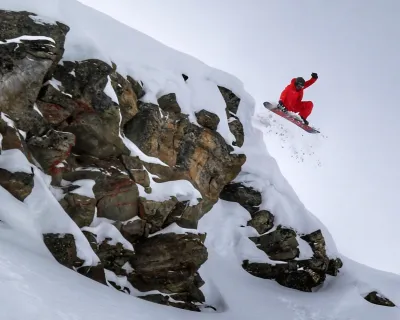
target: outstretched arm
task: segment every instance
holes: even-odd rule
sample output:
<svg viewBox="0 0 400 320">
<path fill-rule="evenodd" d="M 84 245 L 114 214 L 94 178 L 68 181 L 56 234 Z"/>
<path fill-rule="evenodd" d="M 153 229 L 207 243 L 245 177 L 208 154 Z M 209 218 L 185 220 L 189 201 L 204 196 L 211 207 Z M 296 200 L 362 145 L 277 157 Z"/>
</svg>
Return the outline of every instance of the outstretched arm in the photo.
<svg viewBox="0 0 400 320">
<path fill-rule="evenodd" d="M 311 75 L 311 79 L 310 79 L 307 81 L 305 83 L 304 89 L 308 88 L 310 86 L 315 83 L 318 78 L 318 77 L 317 73 L 312 73 Z"/>
</svg>

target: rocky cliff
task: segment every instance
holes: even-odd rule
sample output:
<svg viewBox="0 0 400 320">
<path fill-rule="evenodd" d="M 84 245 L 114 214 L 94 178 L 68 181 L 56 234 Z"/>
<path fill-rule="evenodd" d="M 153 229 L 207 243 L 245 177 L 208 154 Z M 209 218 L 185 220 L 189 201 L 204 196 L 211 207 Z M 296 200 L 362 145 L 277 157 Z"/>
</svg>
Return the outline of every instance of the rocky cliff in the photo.
<svg viewBox="0 0 400 320">
<path fill-rule="evenodd" d="M 51 178 L 51 184 L 60 205 L 85 236 L 101 263 L 88 266 L 79 256 L 76 242 L 72 234 L 45 233 L 42 240 L 60 264 L 96 281 L 126 293 L 158 303 L 196 311 L 206 302 L 201 288 L 205 284 L 198 269 L 207 261 L 206 234 L 197 231 L 198 222 L 220 200 L 236 202 L 245 208 L 251 216 L 247 226 L 255 229 L 258 235 L 250 238 L 256 247 L 268 256 L 272 263 L 243 261 L 242 268 L 256 277 L 275 280 L 283 286 L 309 292 L 324 283 L 327 275 L 336 276 L 342 266 L 341 260 L 327 255 L 323 233 L 319 229 L 307 234 L 301 234 L 289 225 L 276 224 L 274 213 L 259 208 L 263 200 L 260 192 L 235 180 L 246 161 L 246 155 L 240 149 L 246 139 L 241 121 L 237 114 L 241 99 L 231 90 L 221 85 L 217 88 L 226 105 L 226 119 L 222 119 L 208 108 L 196 112 L 196 122 L 183 112 L 174 91 L 158 96 L 157 104 L 146 102 L 142 98 L 146 93 L 142 80 L 121 74 L 116 64 L 94 59 L 70 61 L 64 59 L 64 46 L 70 27 L 62 23 L 38 23 L 35 13 L 0 11 L 1 58 L 0 111 L 1 151 L 18 149 L 28 160 Z M 0 185 L 22 203 L 34 189 L 34 173 L 13 172 L 0 168 Z M 217 130 L 220 122 L 227 121 L 235 141 L 230 145 Z M 312 257 L 301 259 L 299 239 L 308 243 L 313 253 Z M 126 280 L 122 286 L 110 274 Z M 84 186 L 90 185 L 91 193 L 80 192 Z"/>
</svg>

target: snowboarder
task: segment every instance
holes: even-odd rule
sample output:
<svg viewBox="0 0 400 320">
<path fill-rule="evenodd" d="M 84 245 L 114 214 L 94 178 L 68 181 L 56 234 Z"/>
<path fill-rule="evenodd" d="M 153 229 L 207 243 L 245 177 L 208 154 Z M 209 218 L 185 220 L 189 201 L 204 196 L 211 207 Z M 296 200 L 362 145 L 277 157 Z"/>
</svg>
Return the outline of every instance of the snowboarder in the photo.
<svg viewBox="0 0 400 320">
<path fill-rule="evenodd" d="M 307 120 L 308 116 L 311 114 L 313 107 L 313 101 L 302 101 L 303 95 L 303 90 L 315 83 L 318 78 L 317 73 L 312 73 L 310 78 L 307 82 L 301 77 L 293 78 L 290 83 L 282 92 L 280 96 L 278 107 L 280 109 L 286 113 L 288 111 L 294 112 L 299 114 L 305 125 L 309 124 Z"/>
</svg>

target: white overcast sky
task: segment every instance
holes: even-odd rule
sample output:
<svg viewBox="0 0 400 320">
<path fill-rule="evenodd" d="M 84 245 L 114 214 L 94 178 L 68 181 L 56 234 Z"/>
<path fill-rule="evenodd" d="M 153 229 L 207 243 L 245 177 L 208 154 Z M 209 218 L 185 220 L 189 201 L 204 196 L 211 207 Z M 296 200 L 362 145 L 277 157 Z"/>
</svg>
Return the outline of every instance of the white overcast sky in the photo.
<svg viewBox="0 0 400 320">
<path fill-rule="evenodd" d="M 230 73 L 241 79 L 247 90 L 260 105 L 265 100 L 276 101 L 281 91 L 291 78 L 298 76 L 309 77 L 312 71 L 320 75 L 318 82 L 306 92 L 305 98 L 314 101 L 315 109 L 309 120 L 317 125 L 329 138 L 324 141 L 319 156 L 324 164 L 321 168 L 293 161 L 276 146 L 270 145 L 270 151 L 276 158 L 283 173 L 305 204 L 330 230 L 341 252 L 358 261 L 383 270 L 400 273 L 400 207 L 398 203 L 400 172 L 399 166 L 400 108 L 400 0 L 340 0 L 332 1 L 310 0 L 138 0 L 79 0 L 84 3 L 102 11 L 169 46 L 193 56 L 212 66 Z"/>
</svg>

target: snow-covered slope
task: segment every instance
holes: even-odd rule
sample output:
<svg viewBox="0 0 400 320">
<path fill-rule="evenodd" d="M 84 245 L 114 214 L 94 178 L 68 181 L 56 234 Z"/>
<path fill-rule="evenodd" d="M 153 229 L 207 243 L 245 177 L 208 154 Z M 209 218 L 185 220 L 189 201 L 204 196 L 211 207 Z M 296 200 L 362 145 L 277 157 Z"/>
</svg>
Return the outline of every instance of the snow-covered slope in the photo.
<svg viewBox="0 0 400 320">
<path fill-rule="evenodd" d="M 255 104 L 239 80 L 222 71 L 216 70 L 191 57 L 167 47 L 74 0 L 0 0 L 0 9 L 32 11 L 44 17 L 36 23 L 58 20 L 71 27 L 66 41 L 64 59 L 73 61 L 89 58 L 97 58 L 117 64 L 119 72 L 142 80 L 146 93 L 142 101 L 157 103 L 157 98 L 169 92 L 175 92 L 183 113 L 188 114 L 191 121 L 196 122 L 195 112 L 207 106 L 222 119 L 218 131 L 229 145 L 234 141 L 225 116 L 225 103 L 216 85 L 224 86 L 242 98 L 237 115 L 244 125 L 245 144 L 234 152 L 246 154 L 247 159 L 236 181 L 260 191 L 263 199 L 260 209 L 270 210 L 275 216 L 275 223 L 293 227 L 297 232 L 307 234 L 321 228 L 325 239 L 328 256 L 343 258 L 344 266 L 337 277 L 329 277 L 323 286 L 313 293 L 305 293 L 282 287 L 274 282 L 253 277 L 242 269 L 241 262 L 246 259 L 255 262 L 271 262 L 265 253 L 259 250 L 248 237 L 258 235 L 254 229 L 249 227 L 242 228 L 250 218 L 250 214 L 238 204 L 221 200 L 200 221 L 198 230 L 207 233 L 206 245 L 209 252 L 209 258 L 200 271 L 206 284 L 203 290 L 208 304 L 217 307 L 218 313 L 195 313 L 158 305 L 124 294 L 85 278 L 59 265 L 43 245 L 41 234 L 46 232 L 71 233 L 76 236 L 80 257 L 90 264 L 98 259 L 79 229 L 57 203 L 57 195 L 50 185 L 49 177 L 27 162 L 20 151 L 5 151 L 0 156 L 0 166 L 12 172 L 17 170 L 29 173 L 34 169 L 35 181 L 33 192 L 23 203 L 16 200 L 4 189 L 0 187 L 0 277 L 1 319 L 129 319 L 133 318 L 150 319 L 184 319 L 189 318 L 252 319 L 268 317 L 278 319 L 348 320 L 353 319 L 400 319 L 399 307 L 388 308 L 371 304 L 362 298 L 374 289 L 400 306 L 400 277 L 361 266 L 341 256 L 327 230 L 304 206 L 280 172 L 278 164 L 268 153 L 263 134 L 253 123 Z M 146 157 L 133 143 L 129 149 L 140 157 Z M 303 255 L 310 254 L 305 243 L 299 243 L 304 246 Z M 188 82 L 183 82 L 182 73 L 190 77 Z"/>
</svg>

